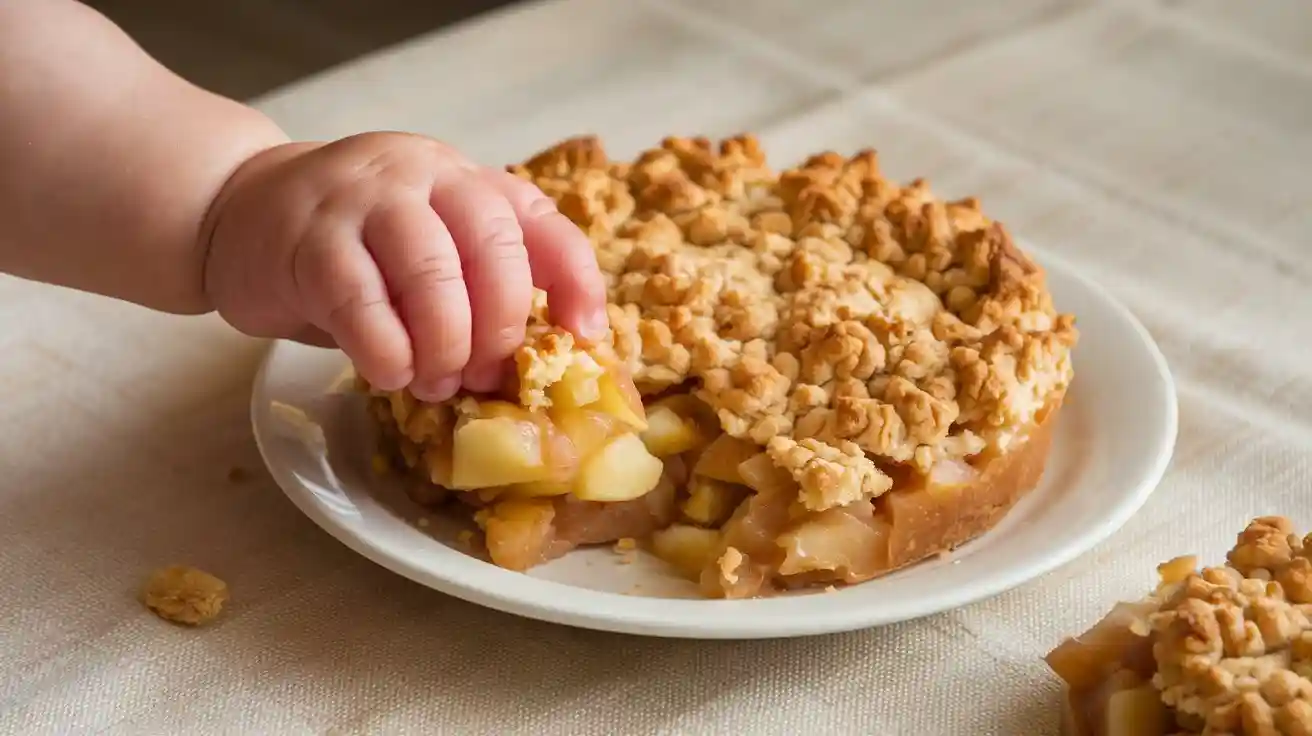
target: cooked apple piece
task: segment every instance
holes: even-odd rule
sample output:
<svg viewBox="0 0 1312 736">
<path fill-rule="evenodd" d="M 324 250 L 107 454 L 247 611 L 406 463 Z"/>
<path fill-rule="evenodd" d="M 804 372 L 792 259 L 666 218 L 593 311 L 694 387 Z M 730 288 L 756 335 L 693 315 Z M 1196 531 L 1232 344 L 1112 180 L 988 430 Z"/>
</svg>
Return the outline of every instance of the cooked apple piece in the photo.
<svg viewBox="0 0 1312 736">
<path fill-rule="evenodd" d="M 675 525 L 654 533 L 651 538 L 651 550 L 654 555 L 672 566 L 682 575 L 694 581 L 699 579 L 703 570 L 713 563 L 719 551 L 720 537 L 718 531 L 687 525 Z"/>
<path fill-rule="evenodd" d="M 779 536 L 777 544 L 784 550 L 785 557 L 779 568 L 780 574 L 791 575 L 819 571 L 829 571 L 846 582 L 861 582 L 888 568 L 890 524 L 880 516 L 874 514 L 870 502 L 859 502 L 850 508 L 844 507 L 826 509 Z"/>
<path fill-rule="evenodd" d="M 1119 668 L 1127 668 L 1147 674 L 1154 670 L 1151 639 L 1145 635 L 1144 621 L 1156 608 L 1151 602 L 1134 603 L 1119 603 L 1099 622 L 1079 637 L 1066 639 L 1045 657 L 1047 665 L 1075 691 L 1084 691 L 1096 687 L 1112 672 Z"/>
<path fill-rule="evenodd" d="M 1148 683 L 1133 688 L 1120 690 L 1111 694 L 1107 700 L 1105 713 L 1104 732 L 1105 736 L 1163 736 L 1169 732 L 1171 723 L 1170 715 L 1164 705 L 1158 692 Z"/>
<path fill-rule="evenodd" d="M 694 449 L 702 440 L 699 428 L 692 420 L 684 418 L 670 408 L 658 404 L 651 407 L 647 414 L 647 428 L 641 436 L 644 443 L 652 454 L 662 458 L 680 454 Z"/>
<path fill-rule="evenodd" d="M 554 522 L 557 538 L 576 545 L 612 543 L 622 538 L 646 539 L 657 530 L 670 526 L 677 518 L 677 491 L 670 479 L 668 469 L 654 488 L 640 497 L 627 501 L 604 503 L 580 500 L 573 495 L 555 499 L 556 517 Z"/>
<path fill-rule="evenodd" d="M 683 503 L 681 508 L 684 514 L 690 521 L 703 526 L 719 527 L 726 521 L 750 491 L 745 487 L 702 476 L 694 476 L 688 486 L 689 496 Z"/>
<path fill-rule="evenodd" d="M 636 431 L 644 431 L 647 427 L 646 417 L 640 395 L 630 379 L 626 376 L 622 379 L 617 376 L 619 369 L 612 369 L 598 378 L 599 398 L 590 407 L 615 417 Z"/>
<path fill-rule="evenodd" d="M 551 416 L 556 426 L 572 446 L 575 454 L 580 460 L 590 457 L 605 445 L 608 440 L 622 431 L 619 420 L 612 415 L 588 409 L 561 408 L 552 410 Z"/>
<path fill-rule="evenodd" d="M 658 483 L 664 470 L 664 464 L 648 451 L 637 435 L 625 434 L 613 439 L 584 463 L 580 471 L 574 494 L 580 499 L 589 501 L 612 502 L 624 501 L 640 497 L 652 490 Z"/>
<path fill-rule="evenodd" d="M 501 416 L 465 420 L 455 431 L 453 451 L 452 488 L 470 489 L 509 485 L 547 479 L 552 476 L 552 471 L 544 460 L 540 427 L 532 422 L 517 420 Z"/>
<path fill-rule="evenodd" d="M 672 394 L 655 401 L 652 406 L 660 406 L 668 408 L 688 420 L 692 421 L 708 434 L 714 434 L 720 432 L 720 426 L 716 413 L 709 405 L 690 394 Z"/>
<path fill-rule="evenodd" d="M 730 483 L 745 485 L 745 481 L 740 472 L 739 465 L 744 461 L 759 453 L 761 448 L 749 441 L 740 439 L 727 435 L 721 435 L 705 448 L 694 467 L 694 474 Z"/>
<path fill-rule="evenodd" d="M 522 571 L 549 559 L 553 535 L 552 524 L 555 513 L 551 501 L 532 499 L 503 500 L 481 513 L 480 525 L 484 529 L 487 549 L 492 560 L 496 565 L 513 570 Z"/>
<path fill-rule="evenodd" d="M 665 465 L 665 475 L 677 488 L 681 489 L 686 487 L 690 479 L 689 467 L 683 456 L 672 456 L 661 459 Z"/>
<path fill-rule="evenodd" d="M 1174 558 L 1158 566 L 1157 571 L 1162 584 L 1173 584 L 1182 582 L 1196 571 L 1198 567 L 1197 556 L 1187 555 Z"/>
<path fill-rule="evenodd" d="M 792 497 L 798 493 L 799 485 L 790 473 L 776 466 L 768 454 L 764 452 L 759 452 L 739 464 L 738 469 L 745 485 L 759 493 L 782 493 Z"/>
<path fill-rule="evenodd" d="M 597 402 L 601 397 L 599 379 L 603 373 L 602 367 L 590 358 L 583 356 L 572 363 L 565 371 L 561 379 L 547 388 L 547 394 L 551 401 L 553 407 L 576 408 Z"/>
<path fill-rule="evenodd" d="M 963 461 L 951 459 L 945 459 L 935 463 L 929 472 L 928 488 L 947 490 L 967 485 L 975 481 L 979 474 L 977 470 Z"/>
<path fill-rule="evenodd" d="M 442 443 L 429 446 L 423 453 L 423 463 L 427 471 L 429 480 L 435 485 L 445 488 L 453 488 L 453 478 L 454 462 L 451 442 L 442 442 Z"/>
<path fill-rule="evenodd" d="M 566 495 L 574 491 L 574 482 L 569 480 L 548 480 L 533 481 L 507 486 L 504 490 L 504 495 L 513 498 L 541 498 Z"/>
</svg>

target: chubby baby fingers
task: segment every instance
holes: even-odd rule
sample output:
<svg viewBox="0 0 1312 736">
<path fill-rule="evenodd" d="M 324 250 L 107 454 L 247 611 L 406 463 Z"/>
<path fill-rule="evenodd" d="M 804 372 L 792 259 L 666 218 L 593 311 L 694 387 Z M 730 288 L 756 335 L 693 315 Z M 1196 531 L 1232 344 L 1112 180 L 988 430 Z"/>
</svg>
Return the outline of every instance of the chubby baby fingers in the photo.
<svg viewBox="0 0 1312 736">
<path fill-rule="evenodd" d="M 535 287 L 546 291 L 553 321 L 583 339 L 593 341 L 603 337 L 607 328 L 605 284 L 590 240 L 574 223 L 557 211 L 554 201 L 533 184 L 505 171 L 489 170 L 484 175 L 511 203 L 520 224 Z"/>
<path fill-rule="evenodd" d="M 503 195 L 475 172 L 466 172 L 434 188 L 430 198 L 432 208 L 442 220 L 453 238 L 462 266 L 472 317 L 469 361 L 463 372 L 463 385 L 473 391 L 492 391 L 500 385 L 508 359 L 522 343 L 532 303 L 532 279 L 522 231 L 513 208 Z"/>
<path fill-rule="evenodd" d="M 442 401 L 453 395 L 461 386 L 461 373 L 471 357 L 471 309 L 458 250 L 450 232 L 431 207 L 427 197 L 418 195 L 373 210 L 366 218 L 363 230 L 363 240 L 382 274 L 395 309 L 408 333 L 413 353 L 414 378 L 410 388 L 417 398 L 427 401 Z"/>
<path fill-rule="evenodd" d="M 407 386 L 413 378 L 411 341 L 391 302 L 386 284 L 373 259 L 358 239 L 343 236 L 310 240 L 302 244 L 295 253 L 293 267 L 297 296 L 309 321 L 329 334 L 340 348 L 351 358 L 360 374 L 374 386 L 382 390 L 396 390 Z"/>
</svg>

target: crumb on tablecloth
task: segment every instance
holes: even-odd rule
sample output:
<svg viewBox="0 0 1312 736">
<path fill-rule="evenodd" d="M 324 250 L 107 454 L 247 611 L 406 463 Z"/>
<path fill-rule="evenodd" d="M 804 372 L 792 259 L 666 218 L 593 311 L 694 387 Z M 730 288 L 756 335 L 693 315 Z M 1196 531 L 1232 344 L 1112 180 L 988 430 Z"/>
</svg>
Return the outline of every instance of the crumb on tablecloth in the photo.
<svg viewBox="0 0 1312 736">
<path fill-rule="evenodd" d="M 184 565 L 172 565 L 157 570 L 150 575 L 142 591 L 142 599 L 145 605 L 162 619 L 177 623 L 194 626 L 207 623 L 219 615 L 229 596 L 227 584 L 222 580 L 204 571 Z"/>
</svg>

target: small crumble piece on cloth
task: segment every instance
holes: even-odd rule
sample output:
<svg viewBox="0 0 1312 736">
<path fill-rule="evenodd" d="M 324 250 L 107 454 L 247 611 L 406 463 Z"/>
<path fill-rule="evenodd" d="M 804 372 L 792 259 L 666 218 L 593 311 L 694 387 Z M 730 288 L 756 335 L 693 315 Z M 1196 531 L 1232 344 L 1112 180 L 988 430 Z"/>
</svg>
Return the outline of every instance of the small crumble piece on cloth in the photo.
<svg viewBox="0 0 1312 736">
<path fill-rule="evenodd" d="M 162 619 L 181 624 L 196 626 L 208 623 L 219 615 L 229 596 L 227 584 L 222 580 L 204 571 L 184 565 L 172 565 L 157 570 L 151 574 L 142 590 L 143 603 Z"/>
</svg>

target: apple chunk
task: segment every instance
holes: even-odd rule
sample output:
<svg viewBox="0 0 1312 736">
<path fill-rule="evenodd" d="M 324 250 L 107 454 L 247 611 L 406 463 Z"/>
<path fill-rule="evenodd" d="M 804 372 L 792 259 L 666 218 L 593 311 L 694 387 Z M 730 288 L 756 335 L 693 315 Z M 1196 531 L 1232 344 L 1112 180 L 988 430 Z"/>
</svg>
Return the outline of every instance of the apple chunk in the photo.
<svg viewBox="0 0 1312 736">
<path fill-rule="evenodd" d="M 599 380 L 604 370 L 592 359 L 585 356 L 583 360 L 577 360 L 568 367 L 559 381 L 548 387 L 547 393 L 554 407 L 577 408 L 599 401 L 601 395 Z"/>
<path fill-rule="evenodd" d="M 750 491 L 745 487 L 702 476 L 693 476 L 688 486 L 689 496 L 681 506 L 684 516 L 698 525 L 718 527 L 726 521 Z"/>
<path fill-rule="evenodd" d="M 1121 690 L 1110 695 L 1107 702 L 1105 726 L 1105 736 L 1156 736 L 1170 732 L 1171 718 L 1161 699 L 1161 695 L 1149 683 L 1134 688 Z"/>
<path fill-rule="evenodd" d="M 483 522 L 486 545 L 490 556 L 495 564 L 508 569 L 522 571 L 541 563 L 551 556 L 551 544 L 553 540 L 552 522 L 555 515 L 552 503 L 535 499 L 503 501 L 492 507 Z"/>
<path fill-rule="evenodd" d="M 714 562 L 720 547 L 720 532 L 693 526 L 677 524 L 656 532 L 651 536 L 651 550 L 654 555 L 672 566 L 682 575 L 692 580 L 697 580 L 705 569 Z"/>
<path fill-rule="evenodd" d="M 648 427 L 641 398 L 633 384 L 627 377 L 617 377 L 616 370 L 606 372 L 597 379 L 598 399 L 587 407 L 598 410 L 615 417 L 636 431 L 643 431 Z"/>
<path fill-rule="evenodd" d="M 641 497 L 656 487 L 664 470 L 664 464 L 647 450 L 637 435 L 625 434 L 613 439 L 583 464 L 576 486 L 575 496 L 583 500 L 605 502 L 625 501 Z"/>
<path fill-rule="evenodd" d="M 498 416 L 466 420 L 455 430 L 451 484 L 454 489 L 474 489 L 523 483 L 545 479 L 551 476 L 552 471 L 544 461 L 541 431 L 535 423 Z"/>
<path fill-rule="evenodd" d="M 681 416 L 669 407 L 656 404 L 647 413 L 647 428 L 642 434 L 642 439 L 648 450 L 658 457 L 667 457 L 680 454 L 692 450 L 702 442 L 699 429 L 694 422 Z"/>
<path fill-rule="evenodd" d="M 699 458 L 694 470 L 695 474 L 734 484 L 746 484 L 739 470 L 740 464 L 759 453 L 761 448 L 749 441 L 736 438 L 726 434 L 720 436 L 708 445 Z"/>
</svg>

